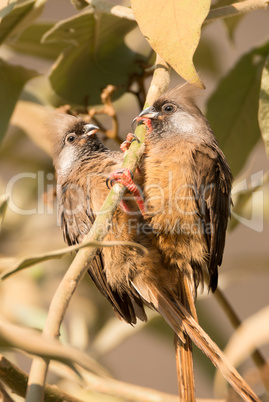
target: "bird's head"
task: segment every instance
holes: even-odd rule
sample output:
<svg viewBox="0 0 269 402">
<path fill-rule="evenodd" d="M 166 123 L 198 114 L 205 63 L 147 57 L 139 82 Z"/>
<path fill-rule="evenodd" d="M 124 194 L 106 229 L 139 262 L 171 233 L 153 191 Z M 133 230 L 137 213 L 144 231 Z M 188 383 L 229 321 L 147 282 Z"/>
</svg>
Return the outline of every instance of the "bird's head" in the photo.
<svg viewBox="0 0 269 402">
<path fill-rule="evenodd" d="M 171 134 L 187 136 L 192 135 L 197 131 L 201 123 L 202 114 L 194 101 L 194 89 L 188 85 L 188 89 L 183 86 L 179 86 L 167 92 L 156 100 L 153 105 L 143 110 L 134 120 L 134 122 L 143 122 L 147 127 L 151 136 L 159 136 L 163 137 L 170 136 Z"/>
<path fill-rule="evenodd" d="M 58 176 L 64 176 L 69 174 L 78 164 L 83 162 L 83 160 L 94 156 L 98 152 L 103 151 L 104 146 L 95 134 L 98 130 L 100 128 L 92 124 L 88 124 L 81 119 L 70 115 L 62 114 L 58 114 L 53 117 L 48 125 L 49 127 L 48 134 L 51 145 L 51 150 L 56 171 Z"/>
</svg>

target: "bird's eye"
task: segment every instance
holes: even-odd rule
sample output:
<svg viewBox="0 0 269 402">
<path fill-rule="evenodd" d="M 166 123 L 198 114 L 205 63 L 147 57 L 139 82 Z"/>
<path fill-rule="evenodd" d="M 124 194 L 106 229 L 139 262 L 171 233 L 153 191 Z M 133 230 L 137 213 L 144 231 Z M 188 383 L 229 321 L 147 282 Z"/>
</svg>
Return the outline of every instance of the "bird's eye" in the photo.
<svg viewBox="0 0 269 402">
<path fill-rule="evenodd" d="M 70 143 L 70 144 L 74 143 L 74 142 L 76 138 L 77 137 L 73 134 L 69 134 L 66 138 L 66 142 Z"/>
<path fill-rule="evenodd" d="M 174 105 L 170 104 L 165 104 L 167 105 L 164 105 L 162 109 L 163 109 L 164 112 L 166 112 L 170 113 L 174 111 L 175 109 Z"/>
</svg>

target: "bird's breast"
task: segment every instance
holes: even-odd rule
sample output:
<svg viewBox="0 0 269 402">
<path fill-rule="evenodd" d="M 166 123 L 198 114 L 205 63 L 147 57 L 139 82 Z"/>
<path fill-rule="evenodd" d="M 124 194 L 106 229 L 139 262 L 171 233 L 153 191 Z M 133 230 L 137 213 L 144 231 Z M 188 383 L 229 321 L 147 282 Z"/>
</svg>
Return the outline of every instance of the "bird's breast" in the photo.
<svg viewBox="0 0 269 402">
<path fill-rule="evenodd" d="M 156 215 L 156 221 L 165 217 L 170 220 L 185 221 L 193 221 L 197 213 L 197 191 L 196 187 L 197 179 L 197 174 L 193 158 L 193 151 L 188 147 L 183 147 L 175 152 L 166 152 L 165 148 L 162 152 L 157 152 L 153 149 L 148 155 L 145 162 L 145 176 L 144 193 L 147 212 L 152 215 Z"/>
<path fill-rule="evenodd" d="M 183 264 L 187 261 L 194 261 L 203 262 L 206 254 L 206 246 L 204 236 L 204 223 L 201 217 L 198 200 L 200 195 L 200 191 L 197 187 L 198 179 L 197 181 L 198 174 L 193 157 L 194 151 L 191 147 L 187 145 L 174 150 L 174 152 L 156 152 L 156 149 L 148 153 L 146 158 L 144 167 L 145 175 L 144 194 L 145 200 L 145 205 L 149 222 L 154 232 L 158 247 L 167 258 L 169 262 L 178 265 Z"/>
</svg>

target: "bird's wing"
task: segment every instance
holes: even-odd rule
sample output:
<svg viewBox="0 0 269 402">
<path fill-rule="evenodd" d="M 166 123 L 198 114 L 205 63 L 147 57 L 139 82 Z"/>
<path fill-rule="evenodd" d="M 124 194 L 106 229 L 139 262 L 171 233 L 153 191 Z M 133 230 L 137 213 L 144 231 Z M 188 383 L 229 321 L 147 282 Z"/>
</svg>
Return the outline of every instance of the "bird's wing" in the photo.
<svg viewBox="0 0 269 402">
<path fill-rule="evenodd" d="M 70 245 L 82 242 L 83 238 L 90 230 L 95 219 L 90 200 L 87 200 L 87 205 L 84 204 L 85 200 L 81 198 L 81 193 L 75 188 L 66 186 L 61 189 L 61 194 L 57 195 L 60 201 L 59 206 L 59 214 L 63 231 L 64 240 Z M 117 291 L 112 289 L 107 280 L 105 270 L 105 263 L 101 249 L 93 259 L 89 267 L 88 272 L 98 289 L 109 301 L 112 305 L 117 315 L 122 318 L 127 322 L 132 324 L 136 323 L 135 305 L 138 304 L 142 306 L 141 301 L 133 297 L 132 294 L 124 293 L 119 295 Z M 139 318 L 143 319 L 143 315 Z"/>
<path fill-rule="evenodd" d="M 207 146 L 201 146 L 194 155 L 195 165 L 199 170 L 197 176 L 197 201 L 200 214 L 204 224 L 204 232 L 208 247 L 209 255 L 209 262 L 208 267 L 210 278 L 210 287 L 213 292 L 216 288 L 218 279 L 218 266 L 221 265 L 225 242 L 227 225 L 228 219 L 230 215 L 231 201 L 230 195 L 232 182 L 232 175 L 229 167 L 222 152 L 217 146 L 211 148 Z"/>
</svg>

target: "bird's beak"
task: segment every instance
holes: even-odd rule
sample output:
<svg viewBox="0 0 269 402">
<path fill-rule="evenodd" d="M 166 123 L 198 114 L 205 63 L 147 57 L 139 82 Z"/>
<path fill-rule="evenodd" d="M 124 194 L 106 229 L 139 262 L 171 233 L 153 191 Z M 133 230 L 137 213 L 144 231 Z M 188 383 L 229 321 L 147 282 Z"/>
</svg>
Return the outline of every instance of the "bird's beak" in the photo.
<svg viewBox="0 0 269 402">
<path fill-rule="evenodd" d="M 143 123 L 143 120 L 146 119 L 158 119 L 159 117 L 159 113 L 154 110 L 156 109 L 152 106 L 145 109 L 133 120 L 131 126 L 133 130 L 135 124 L 140 122 Z"/>
<path fill-rule="evenodd" d="M 146 118 L 149 119 L 158 119 L 159 115 L 159 114 L 153 106 L 152 106 L 143 110 L 139 115 L 137 119 L 141 120 Z M 139 119 L 140 118 L 142 119 Z"/>
<path fill-rule="evenodd" d="M 99 129 L 99 127 L 92 124 L 86 124 L 84 127 L 84 135 L 85 135 L 89 136 L 95 134 Z"/>
</svg>

